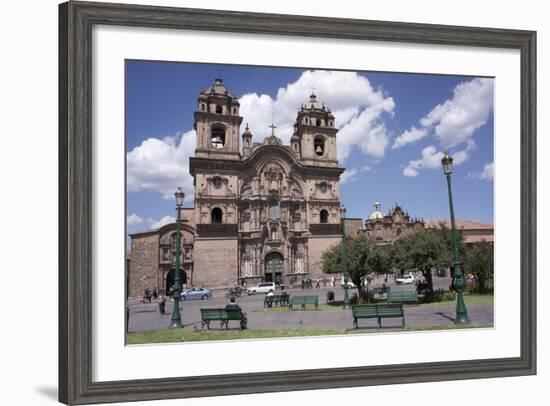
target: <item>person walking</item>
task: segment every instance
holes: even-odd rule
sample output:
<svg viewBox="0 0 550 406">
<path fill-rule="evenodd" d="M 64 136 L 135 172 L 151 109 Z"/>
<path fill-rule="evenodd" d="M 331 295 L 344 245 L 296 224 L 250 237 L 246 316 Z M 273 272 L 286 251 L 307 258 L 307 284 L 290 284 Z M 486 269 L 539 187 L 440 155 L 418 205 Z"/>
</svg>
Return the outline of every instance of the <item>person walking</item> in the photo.
<svg viewBox="0 0 550 406">
<path fill-rule="evenodd" d="M 335 287 L 335 277 L 333 276 L 331 280 L 331 287 Z"/>
<path fill-rule="evenodd" d="M 159 306 L 159 311 L 162 316 L 165 315 L 166 315 L 165 307 L 166 303 L 166 297 L 164 293 L 164 290 L 161 290 L 158 295 L 157 300 L 157 302 Z"/>
</svg>

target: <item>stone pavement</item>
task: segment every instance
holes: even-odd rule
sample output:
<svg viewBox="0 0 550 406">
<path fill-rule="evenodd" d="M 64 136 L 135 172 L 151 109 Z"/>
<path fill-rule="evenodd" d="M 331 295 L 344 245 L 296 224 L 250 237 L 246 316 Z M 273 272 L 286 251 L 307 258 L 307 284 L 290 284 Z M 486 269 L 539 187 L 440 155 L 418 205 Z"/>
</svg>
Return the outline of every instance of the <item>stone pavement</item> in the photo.
<svg viewBox="0 0 550 406">
<path fill-rule="evenodd" d="M 290 329 L 313 328 L 353 328 L 351 310 L 318 311 L 314 310 L 275 311 L 263 309 L 264 294 L 248 296 L 245 295 L 235 300 L 248 315 L 248 329 Z M 455 306 L 448 302 L 446 304 L 425 306 L 405 306 L 405 315 L 406 327 L 433 326 L 448 326 L 454 324 Z M 130 311 L 129 332 L 168 328 L 170 321 L 173 305 L 172 301 L 167 301 L 166 309 L 167 315 L 161 317 L 157 304 L 148 304 L 134 303 L 129 305 Z M 185 328 L 201 329 L 200 308 L 209 308 L 223 307 L 228 301 L 223 292 L 214 292 L 213 297 L 206 300 L 189 300 L 181 303 L 182 322 Z M 469 316 L 473 325 L 488 326 L 493 326 L 493 305 L 471 305 L 467 303 Z M 287 289 L 289 295 L 319 295 L 319 304 L 326 303 L 326 292 L 331 289 L 336 293 L 336 300 L 343 300 L 344 289 L 340 287 L 333 288 L 309 289 Z M 383 327 L 401 327 L 401 319 L 382 319 Z M 359 320 L 360 328 L 376 328 L 376 319 Z M 412 287 L 392 286 L 392 291 L 409 289 Z M 211 329 L 218 328 L 218 323 L 212 322 Z M 237 322 L 230 323 L 230 327 L 237 327 Z M 350 288 L 350 296 L 355 290 Z"/>
</svg>

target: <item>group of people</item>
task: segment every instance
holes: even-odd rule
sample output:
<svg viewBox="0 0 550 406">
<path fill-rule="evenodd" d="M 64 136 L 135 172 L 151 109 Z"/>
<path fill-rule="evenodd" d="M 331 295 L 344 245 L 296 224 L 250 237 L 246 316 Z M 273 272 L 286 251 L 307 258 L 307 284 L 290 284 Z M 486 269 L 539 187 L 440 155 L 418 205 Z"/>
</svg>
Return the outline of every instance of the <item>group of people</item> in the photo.
<svg viewBox="0 0 550 406">
<path fill-rule="evenodd" d="M 144 294 L 142 299 L 142 303 L 151 303 L 152 301 L 156 301 L 158 294 L 157 288 L 153 288 L 153 290 L 147 288 L 144 290 Z"/>
<path fill-rule="evenodd" d="M 310 277 L 306 277 L 301 280 L 301 288 L 304 289 L 309 289 L 313 288 L 313 281 Z M 321 279 L 317 279 L 315 284 L 315 288 L 320 288 L 322 283 L 324 288 L 325 286 L 326 288 L 327 282 L 326 278 Z M 331 286 L 334 286 L 335 281 L 333 276 L 331 282 Z"/>
<path fill-rule="evenodd" d="M 155 292 L 155 297 L 154 301 L 158 304 L 159 308 L 159 311 L 161 315 L 166 315 L 166 305 L 167 297 L 164 290 L 160 290 L 159 293 Z M 229 303 L 226 304 L 225 309 L 228 310 L 234 309 L 241 310 L 240 306 L 236 303 L 235 302 L 235 297 L 231 295 Z M 151 297 L 153 296 L 151 293 Z"/>
</svg>

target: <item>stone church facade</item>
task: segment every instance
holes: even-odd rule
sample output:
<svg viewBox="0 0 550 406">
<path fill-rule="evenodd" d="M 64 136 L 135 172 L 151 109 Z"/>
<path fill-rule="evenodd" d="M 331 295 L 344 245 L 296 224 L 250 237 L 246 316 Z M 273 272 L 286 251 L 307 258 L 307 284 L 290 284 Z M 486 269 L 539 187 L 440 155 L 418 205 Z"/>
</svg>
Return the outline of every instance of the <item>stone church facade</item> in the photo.
<svg viewBox="0 0 550 406">
<path fill-rule="evenodd" d="M 187 286 L 226 287 L 245 282 L 249 285 L 264 281 L 280 281 L 286 284 L 298 283 L 305 277 L 322 278 L 322 256 L 325 250 L 341 241 L 339 179 L 345 169 L 338 167 L 336 151 L 337 130 L 332 112 L 313 95 L 298 110 L 290 145 L 285 145 L 275 132 L 275 125 L 271 125 L 272 133 L 260 143 L 253 143 L 253 135 L 247 125 L 241 135 L 242 118 L 239 114 L 239 102 L 225 87 L 221 79 L 216 79 L 213 85 L 200 92 L 194 117 L 194 126 L 197 138 L 195 154 L 190 160 L 190 172 L 194 179 L 194 208 L 182 210 L 182 236 L 181 257 L 183 281 Z M 131 271 L 128 276 L 128 293 L 131 298 L 141 296 L 145 288 L 165 289 L 173 284 L 175 257 L 175 224 L 169 224 L 159 229 L 130 235 L 132 240 L 130 255 Z"/>
<path fill-rule="evenodd" d="M 408 212 L 404 211 L 397 203 L 385 214 L 381 211 L 381 204 L 375 201 L 373 210 L 365 222 L 363 231 L 361 232 L 378 245 L 390 244 L 399 238 L 415 232 L 425 227 L 424 220 L 415 217 L 409 216 Z"/>
</svg>

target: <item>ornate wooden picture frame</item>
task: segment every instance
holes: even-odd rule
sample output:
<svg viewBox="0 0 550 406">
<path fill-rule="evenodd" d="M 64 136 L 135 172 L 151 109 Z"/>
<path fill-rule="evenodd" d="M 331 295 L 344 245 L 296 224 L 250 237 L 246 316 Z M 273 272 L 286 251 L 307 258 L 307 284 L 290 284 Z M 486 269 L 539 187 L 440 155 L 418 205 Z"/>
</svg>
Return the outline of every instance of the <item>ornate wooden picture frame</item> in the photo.
<svg viewBox="0 0 550 406">
<path fill-rule="evenodd" d="M 286 15 L 80 2 L 68 2 L 59 6 L 59 329 L 59 401 L 68 404 L 114 402 L 329 388 L 526 375 L 536 374 L 536 32 L 527 31 L 434 25 Z M 99 25 L 162 28 L 256 34 L 270 34 L 309 37 L 510 49 L 519 50 L 521 61 L 521 132 L 520 136 L 521 182 L 521 242 L 520 355 L 514 358 L 482 359 L 458 361 L 287 371 L 99 382 L 93 380 L 92 361 L 94 350 L 92 343 L 92 226 L 94 219 L 92 215 L 92 26 Z"/>
</svg>

